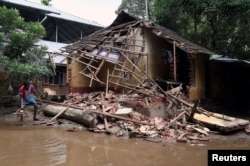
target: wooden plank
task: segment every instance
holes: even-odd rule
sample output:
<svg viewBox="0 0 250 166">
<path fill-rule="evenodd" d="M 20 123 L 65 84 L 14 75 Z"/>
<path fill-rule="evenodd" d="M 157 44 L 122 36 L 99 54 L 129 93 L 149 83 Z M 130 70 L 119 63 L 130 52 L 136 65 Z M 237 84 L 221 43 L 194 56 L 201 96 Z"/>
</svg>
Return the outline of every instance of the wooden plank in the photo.
<svg viewBox="0 0 250 166">
<path fill-rule="evenodd" d="M 185 112 L 186 114 L 189 109 L 190 111 L 190 108 L 186 108 L 188 109 L 183 109 L 183 112 L 182 112 L 168 123 L 167 128 L 171 126 L 173 123 L 184 115 L 185 115 Z"/>
<path fill-rule="evenodd" d="M 197 107 L 199 103 L 199 100 L 197 100 L 193 106 L 191 110 L 190 118 L 194 118 L 193 117 L 195 113 L 196 111 L 197 113 Z"/>
<path fill-rule="evenodd" d="M 56 115 L 48 122 L 47 123 L 48 125 L 52 124 L 52 122 L 66 111 L 67 111 L 69 107 L 67 107 L 67 108 L 61 111 Z"/>
<path fill-rule="evenodd" d="M 106 88 L 106 97 L 108 93 L 108 88 L 109 84 L 108 86 L 109 80 L 109 68 L 107 71 L 107 75 Z"/>
</svg>

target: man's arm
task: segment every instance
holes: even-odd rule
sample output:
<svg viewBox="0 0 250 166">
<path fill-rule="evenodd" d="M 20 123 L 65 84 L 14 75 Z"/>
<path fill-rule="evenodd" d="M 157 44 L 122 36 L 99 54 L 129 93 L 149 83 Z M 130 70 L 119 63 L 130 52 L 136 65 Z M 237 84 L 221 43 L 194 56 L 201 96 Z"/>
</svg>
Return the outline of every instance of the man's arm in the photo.
<svg viewBox="0 0 250 166">
<path fill-rule="evenodd" d="M 32 92 L 36 97 L 39 101 L 40 99 L 38 95 L 36 90 L 32 84 Z"/>
</svg>

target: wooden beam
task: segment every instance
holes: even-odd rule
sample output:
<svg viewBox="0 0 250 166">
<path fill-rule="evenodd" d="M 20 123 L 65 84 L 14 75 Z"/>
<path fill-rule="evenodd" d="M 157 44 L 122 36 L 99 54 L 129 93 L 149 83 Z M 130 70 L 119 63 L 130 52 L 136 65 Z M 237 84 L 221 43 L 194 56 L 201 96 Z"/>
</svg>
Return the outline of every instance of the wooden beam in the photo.
<svg viewBox="0 0 250 166">
<path fill-rule="evenodd" d="M 93 66 L 88 64 L 88 63 L 83 62 L 80 60 L 76 58 L 70 57 L 72 56 L 68 56 L 68 58 L 75 60 L 81 63 L 91 67 L 92 68 L 97 69 L 97 68 Z"/>
<path fill-rule="evenodd" d="M 197 108 L 199 103 L 199 100 L 197 100 L 193 106 L 191 110 L 190 118 L 193 118 L 194 114 L 197 112 Z"/>
<path fill-rule="evenodd" d="M 176 70 L 176 50 L 175 41 L 173 41 L 173 54 L 174 58 L 173 56 L 174 64 L 174 80 L 177 81 Z"/>
<path fill-rule="evenodd" d="M 116 47 L 105 46 L 101 46 L 102 48 L 111 49 L 109 48 L 119 50 L 124 52 L 128 52 L 132 54 L 136 54 L 147 55 L 147 53 L 143 52 L 139 52 L 127 50 L 128 49 L 123 49 Z"/>
<path fill-rule="evenodd" d="M 61 111 L 56 115 L 48 122 L 47 123 L 48 125 L 52 124 L 53 121 L 66 111 L 67 111 L 69 107 L 67 105 L 67 108 L 62 110 L 63 111 Z"/>
<path fill-rule="evenodd" d="M 92 77 L 82 72 L 79 73 L 91 79 Z M 101 81 L 97 78 L 95 78 L 95 82 L 96 81 L 102 84 L 106 84 L 105 83 Z"/>
</svg>

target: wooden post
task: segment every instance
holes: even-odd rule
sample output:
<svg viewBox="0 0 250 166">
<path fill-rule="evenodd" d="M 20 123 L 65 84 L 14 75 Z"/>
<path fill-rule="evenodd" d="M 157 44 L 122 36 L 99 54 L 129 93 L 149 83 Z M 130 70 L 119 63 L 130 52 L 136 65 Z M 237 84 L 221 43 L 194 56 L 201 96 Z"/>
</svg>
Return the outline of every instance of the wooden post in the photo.
<svg viewBox="0 0 250 166">
<path fill-rule="evenodd" d="M 107 71 L 107 75 L 106 88 L 106 97 L 108 94 L 108 90 L 109 76 L 109 68 Z"/>
<path fill-rule="evenodd" d="M 174 80 L 177 81 L 176 70 L 176 52 L 175 41 L 173 41 L 173 53 L 174 67 Z"/>
<path fill-rule="evenodd" d="M 199 100 L 197 100 L 193 106 L 191 112 L 190 116 L 192 119 L 194 115 L 197 110 L 197 107 L 199 103 Z"/>
</svg>

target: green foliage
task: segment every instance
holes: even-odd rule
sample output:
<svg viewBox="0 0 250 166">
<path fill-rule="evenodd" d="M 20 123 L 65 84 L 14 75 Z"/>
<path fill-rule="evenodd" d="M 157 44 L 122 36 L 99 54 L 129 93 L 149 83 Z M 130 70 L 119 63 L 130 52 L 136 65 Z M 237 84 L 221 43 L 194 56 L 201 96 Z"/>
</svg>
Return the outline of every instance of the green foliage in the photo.
<svg viewBox="0 0 250 166">
<path fill-rule="evenodd" d="M 117 14 L 121 12 L 121 11 L 125 11 L 131 14 L 140 18 L 146 18 L 146 1 L 148 2 L 148 15 L 150 20 L 154 19 L 152 17 L 153 4 L 153 0 L 136 0 L 137 1 L 131 0 L 122 0 L 122 3 L 118 8 L 116 12 Z"/>
<path fill-rule="evenodd" d="M 43 74 L 47 73 L 48 71 L 46 64 L 43 59 L 46 54 L 47 48 L 43 46 L 39 47 L 34 44 L 45 35 L 45 28 L 41 24 L 34 22 L 25 22 L 23 18 L 19 16 L 19 12 L 15 9 L 8 9 L 5 7 L 0 7 L 0 68 L 1 68 L 8 72 L 10 80 L 23 80 L 28 78 L 31 79 L 39 78 Z"/>
<path fill-rule="evenodd" d="M 26 59 L 29 63 L 25 62 L 27 61 L 14 60 L 10 60 L 8 57 L 0 55 L 0 66 L 5 69 L 8 73 L 9 77 L 8 76 L 8 80 L 13 81 L 19 80 L 20 81 L 40 79 L 44 74 L 48 74 L 50 72 L 46 62 L 45 59 L 39 59 L 39 57 L 34 56 L 33 53 L 35 52 L 39 52 L 42 50 L 38 48 L 33 48 L 35 49 L 34 51 L 32 50 L 28 53 L 26 54 L 27 58 Z"/>
<path fill-rule="evenodd" d="M 41 3 L 47 6 L 49 6 L 51 1 L 52 0 L 41 0 Z"/>
<path fill-rule="evenodd" d="M 9 58 L 0 54 L 0 64 L 1 68 L 6 68 L 6 67 L 10 61 Z"/>
<path fill-rule="evenodd" d="M 2 7 L 0 7 L 0 18 L 1 32 L 7 34 L 12 31 L 16 29 L 22 29 L 23 25 L 24 27 L 24 22 L 22 17 L 20 17 L 18 10 L 14 9 L 8 9 L 4 6 Z"/>
<path fill-rule="evenodd" d="M 180 4 L 181 6 L 182 1 L 170 0 L 156 0 L 154 4 L 154 15 L 156 19 L 156 22 L 161 25 L 169 28 L 175 30 L 181 30 L 181 28 L 182 26 L 184 30 L 185 29 L 185 25 L 188 24 L 187 15 L 185 15 L 182 8 L 179 8 Z M 183 13 L 183 14 L 179 14 L 182 13 Z"/>
<path fill-rule="evenodd" d="M 155 0 L 154 7 L 154 13 L 153 13 L 157 23 L 164 26 L 172 29 L 176 31 L 187 38 L 191 39 L 193 41 L 211 49 L 220 54 L 229 55 L 227 56 L 243 59 L 250 59 L 250 53 L 247 49 L 250 45 L 250 18 L 249 20 L 250 12 L 250 0 L 177 0 Z"/>
<path fill-rule="evenodd" d="M 32 80 L 40 78 L 43 74 L 47 74 L 49 72 L 45 63 L 43 67 L 39 67 L 35 65 L 30 65 L 26 63 L 21 63 L 17 61 L 12 61 L 14 62 L 9 63 L 8 68 L 8 70 L 10 74 L 10 80 L 23 80 L 21 81 L 28 80 Z"/>
</svg>

